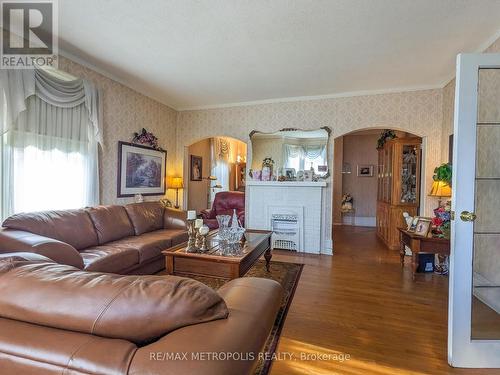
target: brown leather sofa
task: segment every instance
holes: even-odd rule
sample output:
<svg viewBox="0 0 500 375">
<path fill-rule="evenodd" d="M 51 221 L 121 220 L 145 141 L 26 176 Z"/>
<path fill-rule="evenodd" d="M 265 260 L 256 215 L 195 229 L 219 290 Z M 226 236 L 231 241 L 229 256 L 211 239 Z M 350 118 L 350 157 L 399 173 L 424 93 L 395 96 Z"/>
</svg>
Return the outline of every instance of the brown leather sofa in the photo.
<svg viewBox="0 0 500 375">
<path fill-rule="evenodd" d="M 160 252 L 187 240 L 186 217 L 185 212 L 164 207 L 158 202 L 146 202 L 126 205 L 100 206 L 75 210 L 53 211 L 15 214 L 4 221 L 0 230 L 0 253 L 23 252 L 31 252 L 43 255 L 58 263 L 72 266 L 89 271 L 107 272 L 122 274 L 152 274 L 164 268 L 164 258 Z"/>
<path fill-rule="evenodd" d="M 235 279 L 216 291 L 194 280 L 172 276 L 125 276 L 81 271 L 75 267 L 57 264 L 40 255 L 32 253 L 0 254 L 0 372 L 7 374 L 69 374 L 192 375 L 239 375 L 252 374 L 277 314 L 282 296 L 282 287 L 276 282 L 268 279 L 250 278 Z"/>
</svg>

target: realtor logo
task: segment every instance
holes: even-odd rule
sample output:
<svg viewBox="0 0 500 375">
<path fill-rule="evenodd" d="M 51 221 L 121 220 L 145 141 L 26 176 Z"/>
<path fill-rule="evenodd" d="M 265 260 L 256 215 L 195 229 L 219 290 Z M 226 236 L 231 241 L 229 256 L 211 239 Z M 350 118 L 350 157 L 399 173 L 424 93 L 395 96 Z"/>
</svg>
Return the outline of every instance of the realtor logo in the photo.
<svg viewBox="0 0 500 375">
<path fill-rule="evenodd" d="M 0 68 L 7 69 L 28 69 L 37 66 L 50 66 L 57 67 L 57 49 L 58 45 L 57 28 L 57 2 L 53 0 L 27 1 L 14 1 L 1 1 L 1 24 L 2 28 Z"/>
</svg>

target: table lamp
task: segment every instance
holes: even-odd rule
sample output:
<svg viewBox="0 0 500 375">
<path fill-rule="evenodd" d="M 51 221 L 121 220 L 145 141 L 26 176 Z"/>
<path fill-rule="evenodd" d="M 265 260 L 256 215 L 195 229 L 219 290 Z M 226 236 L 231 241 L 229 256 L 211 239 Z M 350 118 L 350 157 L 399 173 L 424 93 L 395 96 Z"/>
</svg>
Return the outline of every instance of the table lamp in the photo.
<svg viewBox="0 0 500 375">
<path fill-rule="evenodd" d="M 450 197 L 451 197 L 452 190 L 450 185 L 448 182 L 439 180 L 434 180 L 431 191 L 428 196 L 431 196 L 439 198 L 438 208 L 439 207 L 441 207 L 441 198 Z"/>
<path fill-rule="evenodd" d="M 178 191 L 183 188 L 183 181 L 182 177 L 176 177 L 170 177 L 169 179 L 168 188 L 171 189 L 175 189 L 176 191 L 176 202 L 174 207 L 177 209 L 179 209 Z"/>
</svg>

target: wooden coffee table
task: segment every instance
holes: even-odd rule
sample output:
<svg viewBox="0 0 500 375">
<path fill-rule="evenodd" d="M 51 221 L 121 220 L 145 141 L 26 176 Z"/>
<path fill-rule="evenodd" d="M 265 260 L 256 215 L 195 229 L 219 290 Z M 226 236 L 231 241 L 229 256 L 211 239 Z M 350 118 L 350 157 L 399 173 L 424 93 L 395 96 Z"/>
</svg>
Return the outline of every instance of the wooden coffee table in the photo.
<svg viewBox="0 0 500 375">
<path fill-rule="evenodd" d="M 263 254 L 266 261 L 266 268 L 269 273 L 269 266 L 272 256 L 270 247 L 272 231 L 254 230 L 246 230 L 245 235 L 245 240 L 240 254 L 236 256 L 226 256 L 221 254 L 218 242 L 214 238 L 218 231 L 209 234 L 207 239 L 209 250 L 204 253 L 190 253 L 186 252 L 186 243 L 162 252 L 165 256 L 166 260 L 166 269 L 167 273 L 172 275 L 187 276 L 193 275 L 202 276 L 206 276 L 225 279 L 231 279 L 242 277 L 255 263 Z"/>
</svg>

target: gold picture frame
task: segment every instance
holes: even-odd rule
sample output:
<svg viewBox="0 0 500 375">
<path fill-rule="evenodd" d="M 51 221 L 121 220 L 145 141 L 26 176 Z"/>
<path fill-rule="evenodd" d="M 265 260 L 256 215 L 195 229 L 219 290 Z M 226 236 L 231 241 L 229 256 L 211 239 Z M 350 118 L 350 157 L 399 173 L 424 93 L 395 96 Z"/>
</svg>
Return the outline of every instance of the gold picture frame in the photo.
<svg viewBox="0 0 500 375">
<path fill-rule="evenodd" d="M 414 234 L 419 236 L 426 237 L 427 237 L 429 232 L 431 228 L 432 220 L 431 218 L 421 217 L 419 217 L 415 230 Z"/>
</svg>

